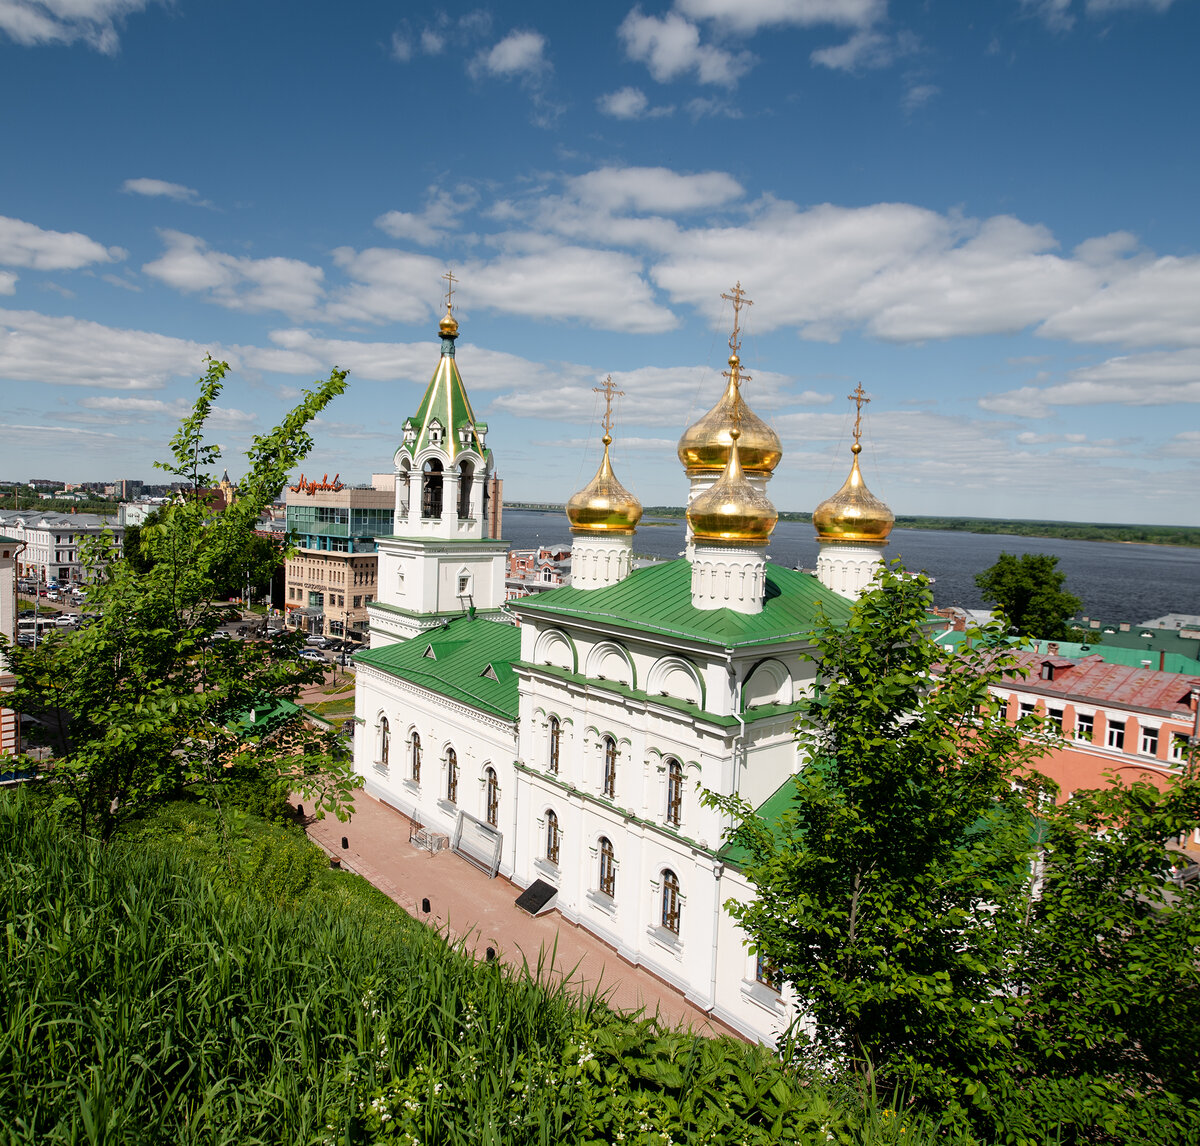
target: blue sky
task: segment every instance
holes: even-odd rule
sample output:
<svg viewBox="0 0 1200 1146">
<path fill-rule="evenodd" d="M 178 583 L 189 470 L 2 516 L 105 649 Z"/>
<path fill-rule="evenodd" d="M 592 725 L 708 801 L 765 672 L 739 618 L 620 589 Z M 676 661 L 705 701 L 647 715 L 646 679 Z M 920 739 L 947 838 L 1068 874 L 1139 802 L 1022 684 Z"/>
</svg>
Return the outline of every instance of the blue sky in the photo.
<svg viewBox="0 0 1200 1146">
<path fill-rule="evenodd" d="M 610 372 L 625 393 L 616 410 L 616 472 L 645 504 L 682 504 L 687 486 L 673 450 L 680 433 L 720 395 L 731 311 L 720 296 L 739 280 L 755 303 L 744 317 L 748 402 L 780 432 L 785 452 L 769 491 L 780 510 L 810 509 L 839 486 L 847 468 L 854 385 L 869 392 L 864 460 L 868 483 L 896 512 L 1200 524 L 1200 293 L 1198 0 L 646 0 L 641 4 L 346 4 L 237 0 L 0 0 L 0 478 L 151 479 L 209 351 L 234 367 L 213 427 L 234 476 L 249 435 L 270 428 L 304 386 L 337 365 L 351 370 L 349 391 L 322 417 L 307 470 L 358 480 L 385 469 L 435 364 L 446 267 L 458 276 L 459 362 L 511 500 L 564 499 L 591 476 L 598 458 L 598 385 Z"/>
</svg>

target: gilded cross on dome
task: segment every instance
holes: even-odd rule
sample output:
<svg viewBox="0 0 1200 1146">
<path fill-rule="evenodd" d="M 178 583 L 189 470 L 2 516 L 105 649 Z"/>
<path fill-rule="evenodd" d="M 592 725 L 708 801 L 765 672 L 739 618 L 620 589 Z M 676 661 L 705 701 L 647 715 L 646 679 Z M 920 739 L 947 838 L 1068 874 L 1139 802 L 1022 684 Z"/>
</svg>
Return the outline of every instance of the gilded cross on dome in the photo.
<svg viewBox="0 0 1200 1146">
<path fill-rule="evenodd" d="M 734 322 L 733 331 L 730 337 L 729 344 L 732 353 L 737 356 L 740 352 L 740 309 L 744 306 L 748 307 L 753 305 L 753 301 L 745 297 L 745 292 L 738 280 L 730 293 L 722 293 L 722 299 L 733 302 L 734 312 Z"/>
<path fill-rule="evenodd" d="M 593 387 L 593 392 L 605 394 L 606 410 L 602 424 L 605 431 L 604 441 L 605 445 L 611 444 L 612 412 L 612 399 L 617 396 L 624 396 L 625 392 L 617 390 L 610 374 L 601 387 Z"/>
<path fill-rule="evenodd" d="M 740 384 L 751 380 L 751 376 L 742 372 L 740 368 L 740 311 L 743 306 L 752 306 L 754 301 L 745 297 L 746 293 L 738 280 L 730 293 L 722 293 L 722 299 L 733 302 L 734 314 L 733 328 L 729 341 L 731 356 L 729 360 L 729 370 L 722 372 L 723 376 L 731 379 L 736 398 L 733 404 L 732 417 L 735 429 L 740 430 L 742 407 L 742 400 L 740 392 Z"/>
<path fill-rule="evenodd" d="M 448 282 L 447 301 L 447 311 L 449 314 L 452 310 L 452 297 L 454 284 L 457 280 L 450 269 L 446 273 L 440 276 Z"/>
<path fill-rule="evenodd" d="M 863 389 L 860 382 L 853 393 L 848 396 L 849 400 L 856 402 L 856 419 L 854 429 L 854 444 L 851 451 L 855 454 L 861 453 L 861 422 L 863 406 L 871 401 Z"/>
</svg>

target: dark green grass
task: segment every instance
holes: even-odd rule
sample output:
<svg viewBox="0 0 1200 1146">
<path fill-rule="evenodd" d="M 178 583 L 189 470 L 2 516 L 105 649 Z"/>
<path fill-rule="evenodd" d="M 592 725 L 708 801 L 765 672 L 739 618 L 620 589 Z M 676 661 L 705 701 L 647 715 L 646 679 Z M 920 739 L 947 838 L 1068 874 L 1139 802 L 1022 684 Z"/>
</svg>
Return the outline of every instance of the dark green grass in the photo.
<svg viewBox="0 0 1200 1146">
<path fill-rule="evenodd" d="M 763 1049 L 663 1030 L 651 1021 L 611 1014 L 595 995 L 580 998 L 571 982 L 547 988 L 544 967 L 511 970 L 473 961 L 356 877 L 329 871 L 322 856 L 298 831 L 241 816 L 220 821 L 204 807 L 176 806 L 105 849 L 64 832 L 43 804 L 0 794 L 0 914 L 5 946 L 0 966 L 0 1141 L 18 1143 L 276 1143 L 398 1141 L 558 1145 L 572 1142 L 721 1143 L 929 1141 L 931 1129 L 845 1095 L 835 1102 L 824 1089 L 789 1074 Z"/>
</svg>

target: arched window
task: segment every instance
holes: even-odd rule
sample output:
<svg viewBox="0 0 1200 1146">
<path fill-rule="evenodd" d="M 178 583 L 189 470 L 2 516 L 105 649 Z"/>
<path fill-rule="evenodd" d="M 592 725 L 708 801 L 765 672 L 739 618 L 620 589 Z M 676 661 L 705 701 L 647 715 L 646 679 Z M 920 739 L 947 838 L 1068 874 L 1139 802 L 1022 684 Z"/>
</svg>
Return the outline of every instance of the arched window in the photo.
<svg viewBox="0 0 1200 1146">
<path fill-rule="evenodd" d="M 500 791 L 496 771 L 489 766 L 486 770 L 486 820 L 488 824 L 494 826 L 498 826 L 498 816 Z"/>
<path fill-rule="evenodd" d="M 615 860 L 612 842 L 606 837 L 601 837 L 599 841 L 599 883 L 598 890 L 603 894 L 611 898 L 615 898 Z"/>
<path fill-rule="evenodd" d="M 667 788 L 666 821 L 669 825 L 678 827 L 681 822 L 683 795 L 683 770 L 679 760 L 669 759 L 667 767 Z"/>
<path fill-rule="evenodd" d="M 664 929 L 678 935 L 680 930 L 680 906 L 678 878 L 672 870 L 665 870 L 662 874 L 662 905 L 661 922 Z"/>
<path fill-rule="evenodd" d="M 390 743 L 390 735 L 389 722 L 385 716 L 381 716 L 379 727 L 379 762 L 381 767 L 386 768 L 388 764 Z"/>
<path fill-rule="evenodd" d="M 603 741 L 604 753 L 603 783 L 602 790 L 603 794 L 611 799 L 615 797 L 617 762 L 617 743 L 611 736 L 605 736 Z"/>
<path fill-rule="evenodd" d="M 474 465 L 468 460 L 464 460 L 460 466 L 458 505 L 458 517 L 465 520 L 471 516 L 471 499 L 474 475 Z"/>
<path fill-rule="evenodd" d="M 548 767 L 550 772 L 555 774 L 559 773 L 559 758 L 561 739 L 561 724 L 557 717 L 551 716 L 549 722 L 549 744 Z"/>
<path fill-rule="evenodd" d="M 447 801 L 453 804 L 457 802 L 458 782 L 458 769 L 456 753 L 453 748 L 448 748 L 446 752 L 447 774 Z"/>
<path fill-rule="evenodd" d="M 411 778 L 414 783 L 420 783 L 421 757 L 421 744 L 419 733 L 413 729 L 410 740 L 410 754 Z"/>
<path fill-rule="evenodd" d="M 443 485 L 443 465 L 438 459 L 430 459 L 424 464 L 422 479 L 422 518 L 440 519 L 442 515 Z"/>
<path fill-rule="evenodd" d="M 559 858 L 560 836 L 558 818 L 554 810 L 548 810 L 546 816 L 546 861 L 558 866 Z"/>
</svg>

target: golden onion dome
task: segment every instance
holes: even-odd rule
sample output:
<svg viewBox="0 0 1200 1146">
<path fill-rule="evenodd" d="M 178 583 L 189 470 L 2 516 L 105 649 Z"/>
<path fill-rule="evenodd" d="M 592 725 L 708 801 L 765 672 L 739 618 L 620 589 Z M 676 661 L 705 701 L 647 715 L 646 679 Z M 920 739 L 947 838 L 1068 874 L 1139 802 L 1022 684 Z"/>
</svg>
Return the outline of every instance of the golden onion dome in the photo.
<svg viewBox="0 0 1200 1146">
<path fill-rule="evenodd" d="M 715 484 L 695 499 L 688 508 L 687 515 L 696 542 L 711 541 L 751 544 L 763 544 L 768 541 L 778 519 L 778 513 L 767 497 L 755 490 L 746 477 L 740 460 L 741 446 L 739 427 L 731 428 L 728 460 L 723 473 Z"/>
<path fill-rule="evenodd" d="M 439 334 L 444 338 L 453 338 L 457 336 L 459 328 L 457 321 L 453 316 L 451 309 L 448 307 L 447 311 L 439 323 Z"/>
<path fill-rule="evenodd" d="M 892 511 L 867 489 L 860 470 L 858 458 L 862 446 L 856 441 L 852 447 L 853 461 L 849 476 L 836 494 L 822 502 L 811 517 L 820 541 L 858 542 L 880 544 L 886 542 L 895 521 Z"/>
<path fill-rule="evenodd" d="M 685 431 L 678 444 L 678 457 L 689 473 L 706 470 L 724 470 L 730 455 L 731 431 L 740 422 L 741 435 L 739 448 L 742 470 L 770 474 L 779 463 L 782 453 L 780 438 L 770 427 L 749 409 L 740 393 L 739 358 L 734 353 L 729 360 L 729 384 L 717 404 Z"/>
<path fill-rule="evenodd" d="M 643 507 L 636 497 L 622 486 L 614 475 L 609 456 L 610 435 L 603 436 L 604 452 L 598 471 L 589 484 L 571 497 L 565 508 L 573 532 L 616 534 L 633 534 L 643 513 Z"/>
</svg>

